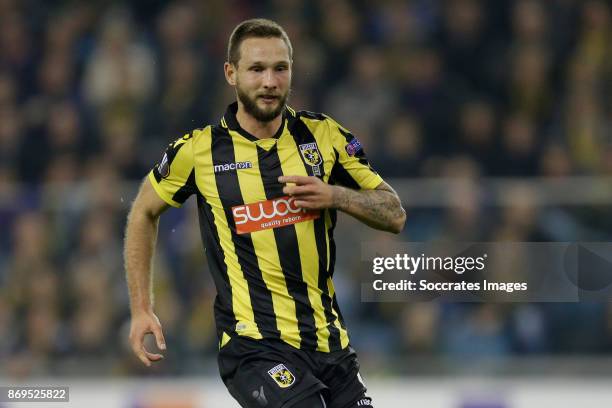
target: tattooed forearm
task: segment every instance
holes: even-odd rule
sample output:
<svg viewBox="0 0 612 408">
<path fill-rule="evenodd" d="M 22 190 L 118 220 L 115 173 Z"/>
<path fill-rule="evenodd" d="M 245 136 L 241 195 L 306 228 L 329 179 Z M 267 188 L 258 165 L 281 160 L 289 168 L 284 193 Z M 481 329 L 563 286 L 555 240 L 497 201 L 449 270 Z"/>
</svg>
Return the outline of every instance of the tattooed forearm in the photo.
<svg viewBox="0 0 612 408">
<path fill-rule="evenodd" d="M 371 227 L 395 233 L 401 232 L 405 223 L 406 215 L 399 198 L 393 189 L 384 182 L 380 187 L 374 190 L 354 190 L 337 186 L 334 187 L 334 199 L 335 207 L 353 216 Z"/>
</svg>

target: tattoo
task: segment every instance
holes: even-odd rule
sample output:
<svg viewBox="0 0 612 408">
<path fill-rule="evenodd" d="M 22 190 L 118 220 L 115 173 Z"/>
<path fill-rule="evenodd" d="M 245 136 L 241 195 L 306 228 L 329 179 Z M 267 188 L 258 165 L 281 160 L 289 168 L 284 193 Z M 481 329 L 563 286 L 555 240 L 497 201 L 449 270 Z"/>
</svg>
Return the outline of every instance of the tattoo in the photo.
<svg viewBox="0 0 612 408">
<path fill-rule="evenodd" d="M 405 212 L 395 191 L 387 185 L 383 183 L 380 188 L 373 190 L 353 190 L 346 188 L 340 187 L 334 197 L 337 208 L 357 218 L 368 225 L 374 228 L 395 232 L 400 232 L 405 221 Z"/>
</svg>

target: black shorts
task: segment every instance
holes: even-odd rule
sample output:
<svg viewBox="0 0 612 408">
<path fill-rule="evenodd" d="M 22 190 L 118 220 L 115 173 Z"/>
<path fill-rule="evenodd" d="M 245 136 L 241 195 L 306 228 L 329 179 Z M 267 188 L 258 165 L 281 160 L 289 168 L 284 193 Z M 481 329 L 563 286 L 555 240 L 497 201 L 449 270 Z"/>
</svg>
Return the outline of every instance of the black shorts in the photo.
<svg viewBox="0 0 612 408">
<path fill-rule="evenodd" d="M 220 374 L 222 379 L 232 396 L 244 407 L 287 408 L 315 393 L 321 393 L 325 400 L 328 408 L 349 408 L 370 399 L 366 395 L 366 388 L 361 380 L 356 353 L 350 346 L 343 350 L 329 353 L 300 350 L 293 347 L 280 340 L 269 339 L 257 340 L 239 336 L 233 338 L 219 351 L 218 360 Z"/>
</svg>

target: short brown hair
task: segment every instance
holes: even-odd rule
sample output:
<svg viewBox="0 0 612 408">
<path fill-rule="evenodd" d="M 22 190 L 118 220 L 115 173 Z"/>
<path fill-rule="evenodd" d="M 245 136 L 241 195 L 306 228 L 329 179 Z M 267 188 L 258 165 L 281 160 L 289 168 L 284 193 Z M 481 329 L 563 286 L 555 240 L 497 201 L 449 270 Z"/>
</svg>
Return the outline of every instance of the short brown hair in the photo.
<svg viewBox="0 0 612 408">
<path fill-rule="evenodd" d="M 289 54 L 289 58 L 292 59 L 293 49 L 289 37 L 281 26 L 276 22 L 266 19 L 257 18 L 243 21 L 234 29 L 229 39 L 227 57 L 229 62 L 237 67 L 240 56 L 240 46 L 243 41 L 248 38 L 279 38 L 284 41 L 288 48 Z"/>
</svg>

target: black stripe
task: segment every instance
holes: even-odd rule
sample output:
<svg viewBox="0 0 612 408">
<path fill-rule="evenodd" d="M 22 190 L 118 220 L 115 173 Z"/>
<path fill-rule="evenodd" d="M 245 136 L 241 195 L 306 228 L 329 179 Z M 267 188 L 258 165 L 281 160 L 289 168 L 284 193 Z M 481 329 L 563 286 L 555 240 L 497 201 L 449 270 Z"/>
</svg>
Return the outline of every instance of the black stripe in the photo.
<svg viewBox="0 0 612 408">
<path fill-rule="evenodd" d="M 328 236 L 330 248 L 330 262 L 329 273 L 330 277 L 333 277 L 335 267 L 336 253 L 336 248 L 335 241 L 333 235 L 333 231 L 335 227 L 337 219 L 337 214 L 336 210 L 331 210 L 330 213 L 331 222 L 331 226 L 328 230 Z M 335 292 L 332 298 L 332 307 L 336 312 L 338 316 L 341 327 L 346 330 L 345 322 L 341 312 L 337 300 Z"/>
<path fill-rule="evenodd" d="M 302 111 L 297 112 L 297 116 L 300 117 L 305 117 L 309 119 L 316 120 L 325 120 L 326 118 L 324 114 L 305 110 L 300 110 Z"/>
<path fill-rule="evenodd" d="M 214 216 L 210 205 L 202 194 L 198 191 L 197 195 L 198 211 L 201 237 L 205 247 L 209 268 L 217 290 L 214 307 L 215 318 L 218 338 L 221 340 L 223 330 L 229 334 L 235 334 L 234 330 L 237 322 L 233 313 L 232 298 L 232 291 L 227 272 L 227 266 L 224 261 L 225 257 L 224 252 L 220 244 L 220 240 L 216 226 Z"/>
<path fill-rule="evenodd" d="M 356 180 L 352 177 L 348 171 L 342 166 L 338 160 L 338 153 L 339 152 L 335 151 L 336 156 L 336 160 L 331 172 L 329 180 L 329 184 L 339 184 L 346 187 L 358 190 L 360 189 L 360 187 Z"/>
<path fill-rule="evenodd" d="M 342 328 L 346 330 L 346 327 L 344 319 L 342 314 L 340 310 L 336 295 L 335 293 L 334 293 L 332 301 L 333 301 L 333 307 L 339 317 L 339 321 Z"/>
<path fill-rule="evenodd" d="M 184 203 L 188 197 L 196 192 L 195 173 L 195 169 L 192 169 L 189 176 L 186 181 L 184 185 L 176 191 L 172 198 L 176 202 L 180 203 Z"/>
<path fill-rule="evenodd" d="M 276 318 L 273 307 L 272 296 L 262 277 L 252 239 L 250 234 L 237 234 L 231 208 L 235 206 L 244 204 L 236 170 L 231 170 L 215 174 L 218 193 L 227 219 L 238 260 L 248 284 L 250 298 L 255 320 L 263 337 L 280 338 L 280 333 L 276 324 Z M 235 157 L 232 137 L 222 128 L 215 126 L 212 130 L 212 152 L 213 166 L 236 162 Z"/>
<path fill-rule="evenodd" d="M 160 174 L 158 169 L 158 165 L 155 165 L 152 170 L 153 172 L 154 177 L 157 183 L 160 183 L 162 179 L 161 175 Z"/>
<path fill-rule="evenodd" d="M 300 120 L 296 120 L 290 130 L 291 133 L 298 148 L 298 152 L 303 163 L 309 176 L 314 176 L 314 171 L 312 166 L 306 162 L 304 156 L 300 150 L 300 145 L 314 143 L 316 144 L 316 140 L 310 130 L 305 123 Z M 324 175 L 325 175 L 322 155 L 321 157 L 321 164 L 317 167 L 319 167 L 320 173 L 319 178 L 323 179 Z M 321 154 L 320 150 L 318 154 Z M 317 149 L 318 151 L 318 144 Z"/>
<path fill-rule="evenodd" d="M 307 286 L 303 279 L 296 229 L 293 225 L 273 229 L 279 254 L 279 258 L 289 294 L 295 300 L 296 308 L 296 316 L 301 339 L 301 348 L 308 350 L 317 350 L 317 339 L 313 308 L 308 297 Z M 277 179 L 282 175 L 281 163 L 276 146 L 267 151 L 257 146 L 260 171 L 267 199 L 274 199 L 285 195 L 282 190 L 283 186 Z"/>
<path fill-rule="evenodd" d="M 332 311 L 331 299 L 329 295 L 327 284 L 327 278 L 330 277 L 327 267 L 326 226 L 325 228 L 325 211 L 322 211 L 320 217 L 314 221 L 314 230 L 319 262 L 318 281 L 318 286 L 321 291 L 321 299 L 328 328 L 330 332 L 329 345 L 331 351 L 341 350 L 340 332 L 333 323 L 336 319 Z M 303 122 L 299 121 L 291 129 L 296 145 L 307 143 L 316 143 L 316 140 L 308 127 Z M 304 157 L 300 154 L 304 166 L 309 176 L 313 176 L 313 168 L 304 159 Z M 321 163 L 321 179 L 324 174 L 323 166 Z"/>
<path fill-rule="evenodd" d="M 330 273 L 326 270 L 327 266 L 327 257 L 325 241 L 325 227 L 324 222 L 318 222 L 323 220 L 322 216 L 321 218 L 315 220 L 315 233 L 317 245 L 317 249 L 319 256 L 319 271 L 318 286 L 321 291 L 321 299 L 326 319 L 328 329 L 330 333 L 329 342 L 330 351 L 341 350 L 340 333 L 336 326 L 333 324 L 336 319 L 332 311 L 331 299 L 328 292 L 327 279 Z"/>
<path fill-rule="evenodd" d="M 329 277 L 333 277 L 335 267 L 336 251 L 335 241 L 333 236 L 333 232 L 335 228 L 337 220 L 337 211 L 334 209 L 330 209 L 329 212 L 331 223 L 331 225 L 327 232 L 328 232 L 328 239 L 330 247 L 330 256 Z"/>
<path fill-rule="evenodd" d="M 363 148 L 363 147 L 356 152 L 355 152 L 354 156 L 358 159 L 359 163 L 365 166 L 370 167 L 367 157 Z M 351 142 L 357 138 L 352 134 L 352 133 L 344 131 L 342 128 L 338 127 L 339 132 L 344 136 L 347 142 L 347 144 Z"/>
</svg>

